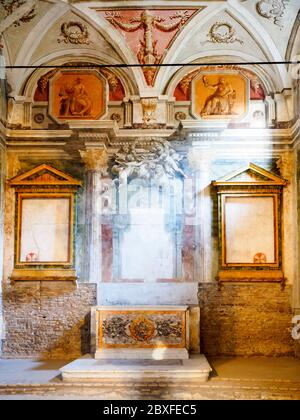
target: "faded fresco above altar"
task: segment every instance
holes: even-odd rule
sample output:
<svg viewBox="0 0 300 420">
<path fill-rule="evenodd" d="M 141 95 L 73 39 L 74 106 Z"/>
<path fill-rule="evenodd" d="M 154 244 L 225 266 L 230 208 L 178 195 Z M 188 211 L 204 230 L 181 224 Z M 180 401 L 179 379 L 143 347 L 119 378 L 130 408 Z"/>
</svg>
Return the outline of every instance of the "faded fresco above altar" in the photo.
<svg viewBox="0 0 300 420">
<path fill-rule="evenodd" d="M 207 74 L 201 74 L 193 80 L 192 93 L 193 112 L 198 118 L 205 119 L 217 119 L 224 120 L 240 118 L 246 113 L 249 93 L 248 92 L 248 83 L 246 79 L 239 74 L 219 73 L 209 73 Z"/>
<path fill-rule="evenodd" d="M 105 113 L 106 103 L 106 89 L 105 80 L 96 72 L 81 71 L 76 72 L 72 71 L 61 71 L 54 76 L 50 83 L 50 99 L 49 106 L 51 115 L 58 120 L 97 120 Z"/>
</svg>

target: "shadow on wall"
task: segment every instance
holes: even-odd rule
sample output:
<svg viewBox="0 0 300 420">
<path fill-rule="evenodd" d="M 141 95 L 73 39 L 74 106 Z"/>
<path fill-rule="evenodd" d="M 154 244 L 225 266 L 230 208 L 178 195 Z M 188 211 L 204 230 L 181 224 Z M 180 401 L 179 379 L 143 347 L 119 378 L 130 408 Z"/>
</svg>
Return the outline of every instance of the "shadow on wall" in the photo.
<svg viewBox="0 0 300 420">
<path fill-rule="evenodd" d="M 78 284 L 63 282 L 35 282 L 30 284 L 26 283 L 17 283 L 3 294 L 4 317 L 6 326 L 6 334 L 3 349 L 3 357 L 10 358 L 20 358 L 37 357 L 43 359 L 55 359 L 68 360 L 76 358 L 90 351 L 90 307 L 96 305 L 96 284 Z"/>
</svg>

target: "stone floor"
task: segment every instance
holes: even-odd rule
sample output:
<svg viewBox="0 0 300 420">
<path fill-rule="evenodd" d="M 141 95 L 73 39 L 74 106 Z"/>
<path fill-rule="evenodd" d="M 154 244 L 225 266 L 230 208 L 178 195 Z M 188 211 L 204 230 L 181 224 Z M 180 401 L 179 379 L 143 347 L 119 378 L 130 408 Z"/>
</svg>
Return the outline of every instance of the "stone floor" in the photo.
<svg viewBox="0 0 300 420">
<path fill-rule="evenodd" d="M 63 383 L 59 375 L 59 369 L 65 365 L 65 361 L 2 360 L 0 360 L 0 400 L 9 399 L 108 399 L 112 400 L 121 399 L 135 400 L 140 399 L 196 399 L 201 400 L 214 399 L 291 399 L 300 400 L 300 360 L 292 358 L 210 358 L 209 362 L 214 370 L 209 381 L 205 383 L 199 383 L 192 381 L 161 383 L 157 377 L 157 382 L 148 383 L 142 380 L 129 383 L 125 381 L 115 381 L 108 379 L 99 383 Z"/>
</svg>

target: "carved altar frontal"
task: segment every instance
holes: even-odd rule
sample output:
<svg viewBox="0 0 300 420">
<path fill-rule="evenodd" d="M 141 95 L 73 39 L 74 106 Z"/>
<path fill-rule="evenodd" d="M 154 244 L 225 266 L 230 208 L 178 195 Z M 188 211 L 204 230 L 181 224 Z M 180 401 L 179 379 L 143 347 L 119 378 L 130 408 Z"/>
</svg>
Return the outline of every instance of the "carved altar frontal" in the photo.
<svg viewBox="0 0 300 420">
<path fill-rule="evenodd" d="M 189 314 L 188 307 L 184 306 L 146 306 L 130 307 L 120 306 L 104 307 L 92 307 L 92 324 L 91 328 L 92 334 L 92 348 L 95 354 L 95 358 L 112 358 L 155 359 L 188 359 L 189 337 Z"/>
</svg>

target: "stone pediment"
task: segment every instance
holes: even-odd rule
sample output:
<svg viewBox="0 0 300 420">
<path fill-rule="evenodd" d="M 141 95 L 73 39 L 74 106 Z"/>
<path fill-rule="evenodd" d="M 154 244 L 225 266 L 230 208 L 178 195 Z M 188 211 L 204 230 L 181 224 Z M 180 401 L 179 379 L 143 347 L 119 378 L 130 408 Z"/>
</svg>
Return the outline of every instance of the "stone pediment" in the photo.
<svg viewBox="0 0 300 420">
<path fill-rule="evenodd" d="M 81 186 L 81 182 L 77 180 L 69 175 L 46 164 L 42 164 L 27 172 L 12 178 L 9 182 L 11 186 L 28 186 L 32 185 L 47 186 L 51 185 L 53 186 L 57 185 L 64 186 Z"/>
<path fill-rule="evenodd" d="M 279 176 L 260 167 L 250 162 L 248 165 L 233 172 L 218 180 L 213 182 L 214 186 L 239 185 L 271 185 L 284 186 L 288 182 Z"/>
</svg>

